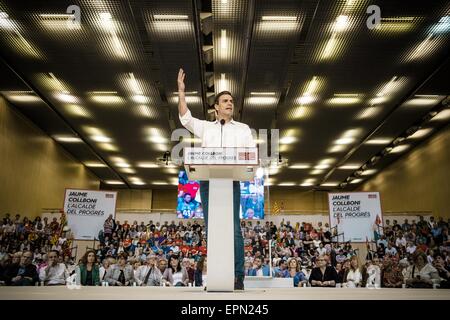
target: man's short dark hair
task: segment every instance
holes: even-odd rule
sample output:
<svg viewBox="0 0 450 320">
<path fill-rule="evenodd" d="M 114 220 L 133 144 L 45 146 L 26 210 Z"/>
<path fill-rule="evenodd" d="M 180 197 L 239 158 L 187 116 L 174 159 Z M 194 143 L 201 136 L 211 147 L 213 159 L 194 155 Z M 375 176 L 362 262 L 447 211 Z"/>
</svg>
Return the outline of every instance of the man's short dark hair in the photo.
<svg viewBox="0 0 450 320">
<path fill-rule="evenodd" d="M 219 100 L 222 95 L 229 95 L 233 98 L 234 98 L 232 94 L 228 91 L 223 91 L 219 93 L 215 96 L 214 104 L 218 104 L 217 105 L 219 104 Z"/>
</svg>

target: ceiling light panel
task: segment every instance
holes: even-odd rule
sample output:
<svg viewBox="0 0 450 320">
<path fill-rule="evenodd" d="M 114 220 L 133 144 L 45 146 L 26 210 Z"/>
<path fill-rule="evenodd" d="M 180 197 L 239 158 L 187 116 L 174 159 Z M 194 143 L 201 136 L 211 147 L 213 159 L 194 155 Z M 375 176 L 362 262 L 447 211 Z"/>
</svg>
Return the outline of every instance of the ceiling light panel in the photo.
<svg viewBox="0 0 450 320">
<path fill-rule="evenodd" d="M 121 24 L 117 15 L 112 13 L 108 11 L 96 11 L 98 12 L 94 20 L 94 22 L 99 30 L 103 35 L 99 43 L 99 44 L 103 50 L 107 55 L 117 59 L 124 60 L 130 60 L 131 56 L 130 52 L 126 46 L 126 42 L 123 37 L 124 25 Z"/>
<path fill-rule="evenodd" d="M 444 48 L 445 41 L 445 37 L 438 36 L 438 35 L 433 33 L 429 33 L 423 38 L 418 42 L 411 47 L 401 59 L 401 62 L 410 63 L 412 62 L 417 63 L 425 61 L 429 59 L 441 49 Z"/>
<path fill-rule="evenodd" d="M 401 33 L 410 33 L 415 31 L 419 25 L 423 20 L 423 18 L 418 16 L 383 16 L 379 24 L 375 28 L 370 30 L 373 34 L 382 37 L 394 37 Z"/>
<path fill-rule="evenodd" d="M 300 3 L 284 3 L 276 7 L 267 2 L 260 2 L 253 8 L 249 1 L 228 1 L 228 5 L 222 5 L 219 0 L 212 0 L 214 31 L 213 31 L 215 83 L 216 93 L 223 89 L 221 75 L 225 74 L 227 87 L 236 98 L 235 106 L 243 106 L 242 121 L 253 128 L 269 128 L 272 114 L 279 101 L 279 89 L 283 79 L 280 73 L 273 73 L 273 70 L 284 70 L 290 61 L 285 58 L 289 51 L 294 46 L 304 19 L 301 15 Z M 227 44 L 227 54 L 224 58 L 221 52 L 220 43 L 221 30 L 226 30 Z M 249 92 L 276 92 L 276 95 L 249 95 Z M 246 12 L 255 11 L 254 24 L 248 19 Z M 243 92 L 242 79 L 246 79 L 246 92 Z M 271 68 L 261 69 L 260 65 L 267 65 Z M 235 110 L 235 118 L 239 117 L 239 110 Z M 251 43 L 247 40 L 251 31 Z M 243 96 L 245 101 L 240 100 Z"/>
<path fill-rule="evenodd" d="M 41 26 L 44 29 L 48 32 L 52 32 L 56 33 L 60 35 L 64 35 L 68 36 L 70 32 L 72 39 L 77 31 L 82 31 L 82 24 L 79 20 L 78 22 L 75 14 L 59 13 L 42 13 L 34 15 L 34 18 Z"/>
<path fill-rule="evenodd" d="M 42 102 L 42 101 L 39 96 L 38 96 L 32 91 L 2 91 L 1 94 L 3 94 L 10 102 L 17 103 L 31 103 Z"/>
<path fill-rule="evenodd" d="M 28 38 L 24 37 L 27 31 L 24 27 L 9 14 L 10 11 L 5 9 L 0 6 L 0 30 L 7 45 L 19 55 L 26 58 L 41 59 L 43 58 L 43 56 L 39 49 Z"/>
</svg>

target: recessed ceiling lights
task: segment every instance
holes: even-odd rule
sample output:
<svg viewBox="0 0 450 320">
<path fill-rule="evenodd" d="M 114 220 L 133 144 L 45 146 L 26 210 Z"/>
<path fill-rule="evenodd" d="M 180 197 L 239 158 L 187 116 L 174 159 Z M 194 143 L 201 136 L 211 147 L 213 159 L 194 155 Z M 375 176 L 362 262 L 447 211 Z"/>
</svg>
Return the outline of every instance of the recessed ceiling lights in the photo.
<svg viewBox="0 0 450 320">
<path fill-rule="evenodd" d="M 113 140 L 111 138 L 101 135 L 95 135 L 91 136 L 91 138 L 93 141 L 104 143 L 109 143 Z"/>
<path fill-rule="evenodd" d="M 84 142 L 79 138 L 74 136 L 66 135 L 54 135 L 53 138 L 59 142 L 70 143 L 79 143 Z"/>
<path fill-rule="evenodd" d="M 374 145 L 386 145 L 390 143 L 393 139 L 391 138 L 373 138 L 375 139 L 371 139 L 365 142 L 365 144 Z"/>
</svg>

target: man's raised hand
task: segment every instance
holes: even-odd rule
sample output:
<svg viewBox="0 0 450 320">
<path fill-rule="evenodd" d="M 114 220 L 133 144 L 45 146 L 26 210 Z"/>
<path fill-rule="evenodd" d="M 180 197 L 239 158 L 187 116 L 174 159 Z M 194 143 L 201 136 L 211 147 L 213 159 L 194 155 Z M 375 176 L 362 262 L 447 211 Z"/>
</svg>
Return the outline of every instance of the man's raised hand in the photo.
<svg viewBox="0 0 450 320">
<path fill-rule="evenodd" d="M 178 91 L 182 91 L 183 93 L 185 90 L 185 86 L 184 82 L 185 76 L 184 70 L 181 68 L 179 70 L 177 81 L 178 87 Z"/>
</svg>

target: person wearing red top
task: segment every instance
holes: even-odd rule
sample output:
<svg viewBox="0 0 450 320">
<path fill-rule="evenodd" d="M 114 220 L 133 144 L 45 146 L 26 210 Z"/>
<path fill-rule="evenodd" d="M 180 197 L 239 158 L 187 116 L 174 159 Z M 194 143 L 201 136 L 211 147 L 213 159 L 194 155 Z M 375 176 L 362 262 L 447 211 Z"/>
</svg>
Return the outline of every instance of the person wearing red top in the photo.
<svg viewBox="0 0 450 320">
<path fill-rule="evenodd" d="M 188 181 L 187 183 L 181 186 L 181 190 L 183 191 L 183 194 L 189 193 L 191 195 L 192 199 L 195 199 L 197 193 L 200 188 L 200 184 L 196 181 Z"/>
<path fill-rule="evenodd" d="M 130 236 L 128 235 L 127 235 L 125 240 L 124 238 L 123 244 L 124 248 L 128 248 L 132 243 L 132 240 Z"/>
<path fill-rule="evenodd" d="M 203 255 L 206 255 L 207 253 L 207 245 L 205 240 L 202 240 L 201 246 L 198 247 L 198 251 L 201 251 Z"/>
<path fill-rule="evenodd" d="M 310 223 L 306 223 L 305 226 L 305 231 L 308 232 L 312 230 L 312 224 Z"/>
<path fill-rule="evenodd" d="M 191 247 L 187 245 L 185 241 L 184 240 L 181 246 L 180 247 L 180 251 L 184 254 L 182 255 L 187 256 L 190 252 Z"/>
</svg>

